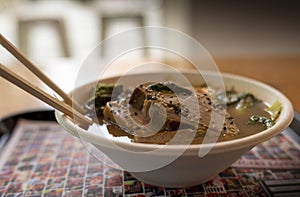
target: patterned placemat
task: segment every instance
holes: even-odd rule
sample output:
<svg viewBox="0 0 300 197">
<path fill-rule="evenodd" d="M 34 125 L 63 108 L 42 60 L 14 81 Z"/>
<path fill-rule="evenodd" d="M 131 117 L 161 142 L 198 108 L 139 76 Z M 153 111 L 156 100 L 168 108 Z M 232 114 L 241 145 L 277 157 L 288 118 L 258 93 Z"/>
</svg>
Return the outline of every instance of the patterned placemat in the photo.
<svg viewBox="0 0 300 197">
<path fill-rule="evenodd" d="M 100 196 L 130 196 L 134 197 L 151 196 L 265 196 L 300 196 L 300 145 L 292 138 L 296 137 L 286 131 L 266 142 L 257 146 L 243 156 L 230 167 L 223 171 L 214 179 L 203 184 L 187 188 L 164 188 L 146 184 L 132 177 L 128 172 L 111 167 L 110 162 L 104 155 L 100 161 L 92 156 L 78 139 L 65 132 L 56 122 L 28 121 L 21 120 L 19 123 L 7 145 L 0 155 L 0 196 L 42 196 L 46 197 L 75 196 L 95 197 Z"/>
</svg>

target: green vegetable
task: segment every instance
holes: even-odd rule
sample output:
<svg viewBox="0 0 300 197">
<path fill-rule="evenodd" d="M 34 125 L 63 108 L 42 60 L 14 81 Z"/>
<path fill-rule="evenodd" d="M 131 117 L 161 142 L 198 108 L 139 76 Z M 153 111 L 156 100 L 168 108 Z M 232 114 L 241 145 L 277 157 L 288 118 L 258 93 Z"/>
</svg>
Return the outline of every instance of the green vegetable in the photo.
<svg viewBox="0 0 300 197">
<path fill-rule="evenodd" d="M 275 123 L 276 120 L 279 116 L 281 112 L 282 108 L 282 106 L 280 102 L 278 101 L 276 101 L 269 107 L 265 110 L 270 114 L 270 116 L 269 118 L 261 116 L 258 116 L 254 115 L 250 117 L 250 123 L 258 123 L 262 124 L 267 128 L 269 128 L 276 124 Z"/>
<path fill-rule="evenodd" d="M 90 113 L 91 112 L 95 111 L 97 115 L 98 116 L 103 116 L 103 110 L 107 102 L 112 101 L 110 100 L 114 100 L 118 99 L 116 97 L 121 94 L 123 88 L 121 85 L 107 84 L 102 83 L 98 83 L 96 87 L 94 89 L 87 103 L 86 107 Z M 114 95 L 111 94 L 115 93 L 114 94 Z"/>
<path fill-rule="evenodd" d="M 270 118 L 268 118 L 266 117 L 253 115 L 253 116 L 250 117 L 250 123 L 257 123 L 262 124 L 267 128 L 271 128 L 275 123 L 275 121 Z"/>
<path fill-rule="evenodd" d="M 255 98 L 253 94 L 246 92 L 245 92 L 238 94 L 233 91 L 227 91 L 225 97 L 221 95 L 217 96 L 217 98 L 221 103 L 225 103 L 227 105 L 236 105 L 235 107 L 237 110 L 241 111 L 253 106 L 253 105 L 259 100 Z"/>
<path fill-rule="evenodd" d="M 161 83 L 156 83 L 152 85 L 151 84 L 148 88 L 152 90 L 157 91 L 164 93 L 182 93 L 187 95 L 191 95 L 192 93 L 191 91 L 185 88 L 179 86 L 173 83 L 169 82 L 159 82 Z"/>
<path fill-rule="evenodd" d="M 244 110 L 253 106 L 257 101 L 257 99 L 252 95 L 254 94 L 247 93 L 243 93 L 239 96 L 239 100 L 240 99 L 236 105 L 236 107 L 235 108 L 240 111 Z"/>
<path fill-rule="evenodd" d="M 272 120 L 276 120 L 279 116 L 281 112 L 282 108 L 282 106 L 280 102 L 278 101 L 275 102 L 268 108 L 266 110 L 270 115 Z"/>
<path fill-rule="evenodd" d="M 107 84 L 102 83 L 98 83 L 93 92 L 89 100 L 90 101 L 94 101 L 92 100 L 104 98 L 111 97 L 114 90 L 115 95 L 117 95 L 122 92 L 122 87 L 121 85 Z"/>
</svg>

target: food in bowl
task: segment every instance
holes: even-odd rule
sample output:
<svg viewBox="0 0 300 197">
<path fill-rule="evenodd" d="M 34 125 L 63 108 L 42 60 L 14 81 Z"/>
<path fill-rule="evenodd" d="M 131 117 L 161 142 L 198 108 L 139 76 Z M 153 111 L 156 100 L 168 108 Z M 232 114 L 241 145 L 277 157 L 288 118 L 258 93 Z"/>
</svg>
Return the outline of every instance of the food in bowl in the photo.
<svg viewBox="0 0 300 197">
<path fill-rule="evenodd" d="M 252 93 L 259 100 L 264 101 L 263 103 L 276 105 L 271 110 L 276 108 L 277 100 L 281 105 L 281 111 L 275 117 L 277 116 L 275 124 L 263 130 L 244 137 L 230 140 L 221 141 L 211 144 L 199 143 L 187 145 L 171 144 L 138 143 L 126 140 L 118 140 L 123 137 L 114 137 L 110 134 L 106 135 L 106 128 L 95 124 L 88 129 L 83 129 L 75 124 L 62 113 L 56 110 L 56 117 L 59 123 L 66 131 L 75 136 L 80 137 L 82 141 L 87 142 L 108 156 L 114 162 L 140 180 L 153 185 L 169 187 L 184 187 L 199 184 L 209 180 L 236 161 L 240 157 L 256 145 L 271 138 L 284 130 L 291 122 L 293 118 L 293 109 L 291 104 L 287 98 L 277 90 L 261 82 L 240 76 L 222 73 L 222 77 L 226 90 L 234 89 L 237 93 L 248 92 Z M 172 73 L 155 72 L 151 73 L 134 74 L 123 76 L 128 84 L 122 83 L 125 91 L 129 87 L 135 87 L 134 82 L 141 84 L 148 81 L 153 81 L 154 76 L 157 82 L 166 81 L 171 81 L 179 77 L 179 73 Z M 205 80 L 193 72 L 183 73 L 190 83 L 196 86 L 205 82 L 213 85 L 219 77 L 219 73 L 209 72 L 202 72 Z M 97 82 L 81 86 L 73 90 L 71 94 L 74 100 L 83 105 L 89 100 L 91 94 L 91 90 Z M 121 77 L 111 77 L 100 81 L 107 84 L 111 83 L 116 84 Z M 253 121 L 265 124 L 266 121 L 261 116 L 255 116 Z M 206 150 L 210 150 L 204 155 L 199 154 Z M 237 127 L 239 126 L 235 119 Z"/>
<path fill-rule="evenodd" d="M 219 93 L 213 98 L 211 92 L 216 92 L 216 90 L 211 90 L 205 85 L 197 85 L 192 89 L 178 85 L 170 81 L 162 82 L 148 82 L 137 86 L 125 89 L 121 85 L 102 83 L 98 83 L 96 87 L 91 91 L 91 95 L 85 106 L 90 117 L 106 124 L 111 135 L 115 137 L 126 136 L 134 142 L 141 143 L 166 144 L 172 140 L 175 135 L 179 133 L 194 132 L 192 144 L 201 144 L 208 131 L 212 134 L 207 136 L 213 136 L 218 135 L 218 142 L 244 137 L 262 131 L 273 126 L 277 118 L 281 111 L 281 105 L 278 101 L 269 107 L 267 103 L 255 97 L 252 93 L 235 91 L 233 87 L 224 93 Z M 214 124 L 210 125 L 212 111 L 214 111 L 225 118 L 220 133 Z M 199 110 L 190 111 L 188 107 L 181 103 L 181 100 L 187 100 L 194 101 Z M 176 143 L 183 143 L 187 142 L 182 134 L 182 139 Z M 190 99 L 194 95 L 197 99 Z M 153 129 L 157 131 L 152 134 Z M 195 120 L 198 123 L 194 124 Z"/>
</svg>

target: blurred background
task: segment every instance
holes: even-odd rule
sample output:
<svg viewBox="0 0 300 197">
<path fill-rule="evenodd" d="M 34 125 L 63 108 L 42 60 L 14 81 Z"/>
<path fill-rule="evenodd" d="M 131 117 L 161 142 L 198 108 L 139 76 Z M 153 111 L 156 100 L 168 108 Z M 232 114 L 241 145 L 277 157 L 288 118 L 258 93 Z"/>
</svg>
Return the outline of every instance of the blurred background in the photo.
<svg viewBox="0 0 300 197">
<path fill-rule="evenodd" d="M 220 71 L 237 74 L 253 78 L 269 84 L 285 93 L 292 101 L 296 109 L 300 112 L 300 95 L 298 91 L 300 83 L 300 1 L 294 0 L 232 0 L 228 1 L 218 0 L 0 0 L 0 32 L 12 42 L 60 86 L 65 90 L 69 91 L 74 87 L 73 82 L 86 58 L 101 41 L 123 31 L 142 26 L 155 26 L 172 28 L 189 35 L 205 47 L 216 63 Z M 106 65 L 105 61 L 113 52 L 126 45 L 137 43 L 143 45 L 148 43 L 151 39 L 159 43 L 164 42 L 168 37 L 170 43 L 181 49 L 189 48 L 180 40 L 161 35 L 154 35 L 146 34 L 141 31 L 129 38 L 102 48 L 95 62 L 96 70 L 102 65 Z M 180 69 L 193 67 L 185 59 L 172 56 L 165 57 L 157 53 L 150 53 L 150 56 L 155 56 L 155 60 Z M 0 62 L 14 70 L 18 73 L 27 75 L 28 71 L 21 66 L 7 51 L 0 47 Z M 128 60 L 119 58 L 114 71 L 123 71 L 141 62 L 149 60 L 149 54 L 144 53 L 134 54 L 140 57 Z M 0 82 L 5 85 L 0 85 L 0 92 L 6 91 L 6 95 L 1 95 L 2 99 L 18 98 L 21 93 L 0 78 Z M 26 105 L 16 101 L 15 110 Z M 200 58 L 202 54 L 196 53 L 196 58 Z M 11 93 L 7 92 L 7 87 L 11 87 Z M 85 69 L 92 74 L 93 70 Z M 153 69 L 152 65 L 147 67 Z"/>
<path fill-rule="evenodd" d="M 212 1 L 190 0 L 0 0 L 0 32 L 13 42 L 27 55 L 35 61 L 43 61 L 55 58 L 70 58 L 82 60 L 95 48 L 100 41 L 119 32 L 138 26 L 160 26 L 173 28 L 181 31 L 191 36 L 201 43 L 215 59 L 221 58 L 244 57 L 273 57 L 300 56 L 300 5 L 299 1 L 285 0 L 256 0 L 246 1 L 236 0 L 226 1 L 216 0 Z M 1 61 L 10 62 L 12 57 L 0 48 L 0 55 Z M 145 35 L 136 35 L 130 42 L 141 42 L 145 41 Z M 112 46 L 107 52 L 118 46 Z"/>
</svg>

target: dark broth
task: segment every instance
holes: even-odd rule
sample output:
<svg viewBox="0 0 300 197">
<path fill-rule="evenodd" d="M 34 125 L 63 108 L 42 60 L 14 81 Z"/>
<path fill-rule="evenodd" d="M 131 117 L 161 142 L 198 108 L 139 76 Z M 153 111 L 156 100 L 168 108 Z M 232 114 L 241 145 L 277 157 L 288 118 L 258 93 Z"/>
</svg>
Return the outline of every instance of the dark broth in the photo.
<svg viewBox="0 0 300 197">
<path fill-rule="evenodd" d="M 262 131 L 266 129 L 263 124 L 254 124 L 249 122 L 249 117 L 250 117 L 255 114 L 256 115 L 268 117 L 269 115 L 265 110 L 268 106 L 262 102 L 256 102 L 252 107 L 245 109 L 247 110 L 240 111 L 236 110 L 234 105 L 229 106 L 227 107 L 227 111 L 234 119 L 235 123 L 241 132 L 237 135 L 224 135 L 226 136 L 221 135 L 218 139 L 219 142 L 224 141 L 226 141 L 236 139 L 248 136 Z M 115 137 L 129 138 L 125 141 L 129 141 L 134 137 L 129 135 L 126 132 L 115 126 L 108 126 L 108 132 Z M 198 139 L 192 143 L 197 144 L 202 143 L 202 137 L 200 140 Z M 163 143 L 159 143 L 157 144 L 161 144 Z"/>
<path fill-rule="evenodd" d="M 240 134 L 239 134 L 235 136 L 221 136 L 218 141 L 223 141 L 235 139 L 251 135 L 262 131 L 266 129 L 264 125 L 251 123 L 250 124 L 249 119 L 252 115 L 256 115 L 268 117 L 269 115 L 265 110 L 268 106 L 262 102 L 257 102 L 251 107 L 241 111 L 236 110 L 234 105 L 233 105 L 227 107 L 227 111 L 234 119 L 236 124 L 240 131 Z"/>
<path fill-rule="evenodd" d="M 269 114 L 264 110 L 269 107 L 263 102 L 258 100 L 254 102 L 252 106 L 242 110 L 237 110 L 235 104 L 227 106 L 227 111 L 233 119 L 234 122 L 239 131 L 238 134 L 233 135 L 227 134 L 220 134 L 218 141 L 226 141 L 240 138 L 255 134 L 262 131 L 266 129 L 264 125 L 250 122 L 250 117 L 253 115 L 260 116 L 269 117 Z M 118 126 L 110 125 L 106 125 L 107 129 L 110 134 L 114 137 L 125 138 L 126 141 L 134 141 L 135 138 L 119 128 Z M 154 135 L 157 137 L 158 135 L 159 137 L 154 139 L 163 139 L 161 140 L 150 142 L 150 143 L 159 144 L 163 144 L 168 143 L 169 140 L 173 138 L 177 131 L 162 131 Z M 197 144 L 202 143 L 205 136 L 196 134 L 195 140 L 191 143 Z M 122 98 L 125 98 L 127 94 L 122 94 Z M 102 117 L 98 117 L 101 123 L 102 121 Z M 147 143 L 149 142 L 141 142 L 143 143 Z"/>
</svg>

